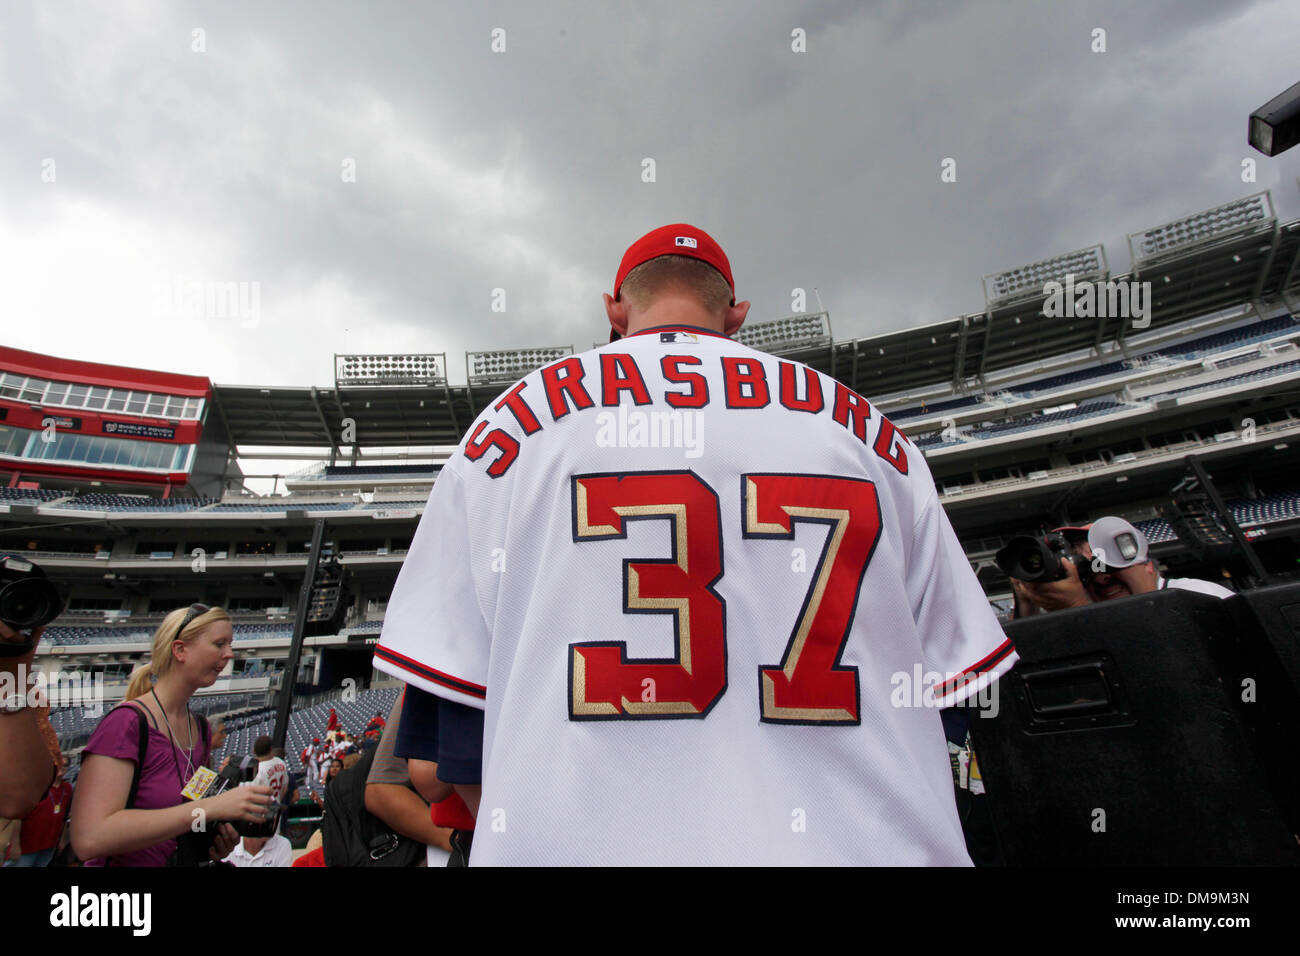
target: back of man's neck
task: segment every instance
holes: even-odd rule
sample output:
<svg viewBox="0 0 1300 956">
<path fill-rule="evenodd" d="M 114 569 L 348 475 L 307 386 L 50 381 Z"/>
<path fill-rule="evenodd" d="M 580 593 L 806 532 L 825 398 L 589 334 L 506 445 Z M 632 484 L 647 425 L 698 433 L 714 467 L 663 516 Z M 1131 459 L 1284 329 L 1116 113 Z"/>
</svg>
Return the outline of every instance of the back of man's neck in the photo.
<svg viewBox="0 0 1300 956">
<path fill-rule="evenodd" d="M 680 325 L 711 330 L 720 334 L 723 332 L 723 319 L 700 306 L 698 302 L 690 298 L 664 297 L 657 300 L 647 309 L 629 317 L 627 335 L 633 335 L 641 331 L 666 326 Z"/>
</svg>

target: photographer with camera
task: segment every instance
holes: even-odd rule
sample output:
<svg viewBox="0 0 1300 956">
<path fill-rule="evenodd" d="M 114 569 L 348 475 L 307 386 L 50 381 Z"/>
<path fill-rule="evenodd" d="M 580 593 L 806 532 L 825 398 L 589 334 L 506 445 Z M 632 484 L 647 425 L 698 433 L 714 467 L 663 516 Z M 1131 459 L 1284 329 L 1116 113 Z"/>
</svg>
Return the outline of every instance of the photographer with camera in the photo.
<svg viewBox="0 0 1300 956">
<path fill-rule="evenodd" d="M 1193 578 L 1164 579 L 1148 556 L 1149 544 L 1144 534 L 1127 520 L 1114 516 L 1103 517 L 1090 525 L 1059 527 L 1041 540 L 1028 535 L 1013 538 L 994 558 L 1010 579 L 1016 600 L 1015 619 L 1044 611 L 1053 611 L 1170 588 L 1193 590 L 1223 598 L 1231 597 L 1234 592 L 1218 584 Z"/>
<path fill-rule="evenodd" d="M 269 786 L 232 786 L 215 796 L 208 797 L 214 774 L 204 766 L 211 755 L 208 721 L 189 712 L 189 700 L 198 688 L 212 686 L 232 657 L 233 629 L 226 611 L 197 604 L 170 612 L 154 635 L 151 660 L 133 675 L 124 700 L 101 720 L 83 753 L 77 809 L 72 822 L 72 842 L 78 856 L 97 866 L 154 866 L 219 861 L 232 851 L 239 837 L 230 822 L 262 824 L 273 810 Z M 252 758 L 243 758 L 249 764 L 242 779 L 253 779 Z"/>
<path fill-rule="evenodd" d="M 40 803 L 54 782 L 56 760 L 42 732 L 42 726 L 48 727 L 48 712 L 29 691 L 33 679 L 32 664 L 44 627 L 62 612 L 63 600 L 40 567 L 16 556 L 0 556 L 0 769 L 0 819 L 22 820 Z"/>
</svg>

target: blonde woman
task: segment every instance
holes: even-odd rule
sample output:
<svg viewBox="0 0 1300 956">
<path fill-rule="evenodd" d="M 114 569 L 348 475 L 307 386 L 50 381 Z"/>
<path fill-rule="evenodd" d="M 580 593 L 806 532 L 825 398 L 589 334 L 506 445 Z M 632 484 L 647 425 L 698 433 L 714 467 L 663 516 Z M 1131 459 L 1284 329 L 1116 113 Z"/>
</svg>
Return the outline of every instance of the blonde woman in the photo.
<svg viewBox="0 0 1300 956">
<path fill-rule="evenodd" d="M 189 712 L 189 700 L 197 689 L 213 685 L 232 657 L 233 628 L 225 610 L 197 604 L 170 612 L 155 634 L 150 662 L 133 673 L 124 701 L 101 720 L 84 751 L 71 827 L 74 852 L 91 866 L 163 866 L 177 849 L 177 837 L 191 833 L 196 818 L 217 831 L 208 856 L 219 861 L 235 847 L 239 838 L 227 821 L 261 822 L 271 803 L 271 789 L 261 786 L 235 787 L 218 796 L 190 802 L 180 794 L 188 781 L 211 758 L 210 734 L 206 720 Z M 144 758 L 139 767 L 141 721 L 145 722 L 147 734 Z"/>
</svg>

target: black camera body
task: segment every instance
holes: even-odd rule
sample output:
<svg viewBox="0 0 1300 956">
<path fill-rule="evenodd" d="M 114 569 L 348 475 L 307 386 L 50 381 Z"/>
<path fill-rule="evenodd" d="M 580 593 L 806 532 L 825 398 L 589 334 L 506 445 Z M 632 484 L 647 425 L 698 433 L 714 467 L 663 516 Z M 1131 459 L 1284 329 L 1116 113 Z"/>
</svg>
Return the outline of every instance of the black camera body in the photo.
<svg viewBox="0 0 1300 956">
<path fill-rule="evenodd" d="M 1073 563 L 1082 582 L 1087 582 L 1092 573 L 1091 564 L 1087 558 L 1073 553 L 1065 537 L 1058 533 L 1049 533 L 1040 538 L 1029 535 L 1020 535 L 1013 538 L 995 554 L 995 561 L 1000 569 L 1009 576 L 1028 583 L 1045 583 L 1064 579 L 1067 575 L 1061 564 L 1062 557 Z"/>
<path fill-rule="evenodd" d="M 62 612 L 64 603 L 62 596 L 43 570 L 36 564 L 14 555 L 2 555 L 0 559 L 0 621 L 14 631 L 29 632 L 46 625 Z M 0 642 L 0 656 L 20 656 L 31 649 L 30 643 L 20 645 L 9 642 Z"/>
</svg>

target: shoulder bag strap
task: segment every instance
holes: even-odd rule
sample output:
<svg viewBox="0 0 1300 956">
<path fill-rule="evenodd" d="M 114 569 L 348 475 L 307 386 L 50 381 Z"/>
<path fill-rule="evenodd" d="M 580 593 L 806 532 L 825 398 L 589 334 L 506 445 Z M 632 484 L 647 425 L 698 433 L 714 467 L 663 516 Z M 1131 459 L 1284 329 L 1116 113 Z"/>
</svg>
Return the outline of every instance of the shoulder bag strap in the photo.
<svg viewBox="0 0 1300 956">
<path fill-rule="evenodd" d="M 138 793 L 139 786 L 148 746 L 148 733 L 152 718 L 147 709 L 131 701 L 124 704 L 137 712 L 138 734 L 138 740 L 137 759 L 135 764 L 131 786 L 125 809 L 134 808 Z"/>
</svg>

